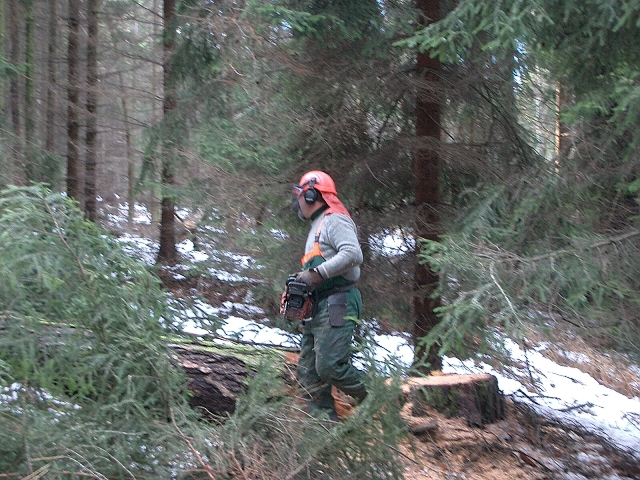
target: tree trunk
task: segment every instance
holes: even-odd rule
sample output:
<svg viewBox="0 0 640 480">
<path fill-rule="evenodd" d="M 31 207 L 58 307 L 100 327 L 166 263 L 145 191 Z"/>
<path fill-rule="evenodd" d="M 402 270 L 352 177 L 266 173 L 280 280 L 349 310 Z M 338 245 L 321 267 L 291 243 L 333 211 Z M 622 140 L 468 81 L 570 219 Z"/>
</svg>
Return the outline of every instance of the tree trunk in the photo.
<svg viewBox="0 0 640 480">
<path fill-rule="evenodd" d="M 88 15 L 87 74 L 87 92 L 86 99 L 87 121 L 85 137 L 86 152 L 85 171 L 85 216 L 92 221 L 96 221 L 97 217 L 96 210 L 97 131 L 97 80 L 98 76 L 97 53 L 98 27 L 98 0 L 88 0 Z"/>
<path fill-rule="evenodd" d="M 25 105 L 25 152 L 29 163 L 33 162 L 33 153 L 36 139 L 34 129 L 35 124 L 34 119 L 34 50 L 35 46 L 34 37 L 34 23 L 33 0 L 27 0 L 24 2 L 25 10 Z"/>
<path fill-rule="evenodd" d="M 135 183 L 136 181 L 134 173 L 134 158 L 132 150 L 131 137 L 131 130 L 129 117 L 127 100 L 124 93 L 121 98 L 121 107 L 123 111 L 123 115 L 125 135 L 125 143 L 127 162 L 127 199 L 128 203 L 127 220 L 129 225 L 132 225 L 135 208 Z M 124 81 L 122 73 L 118 72 L 121 92 L 125 91 Z"/>
<path fill-rule="evenodd" d="M 431 408 L 450 417 L 461 417 L 465 418 L 469 426 L 480 427 L 504 418 L 505 410 L 504 399 L 498 387 L 498 382 L 495 376 L 488 374 L 470 374 L 464 375 L 450 374 L 444 375 L 411 378 L 403 387 L 404 392 L 412 407 L 411 411 L 412 417 L 423 417 L 428 416 L 427 410 Z"/>
<path fill-rule="evenodd" d="M 55 97 L 56 73 L 55 58 L 57 38 L 56 6 L 57 2 L 49 1 L 48 47 L 47 68 L 47 79 L 46 116 L 45 149 L 50 153 L 54 151 L 55 147 L 55 127 L 54 129 L 56 104 Z"/>
<path fill-rule="evenodd" d="M 80 201 L 79 157 L 79 129 L 78 114 L 79 108 L 78 63 L 79 7 L 79 0 L 69 0 L 68 7 L 68 54 L 67 58 L 68 74 L 68 97 L 67 140 L 67 196 Z"/>
<path fill-rule="evenodd" d="M 569 154 L 571 142 L 569 136 L 569 130 L 566 123 L 562 121 L 561 115 L 565 112 L 568 106 L 568 99 L 567 88 L 559 83 L 556 89 L 556 129 L 555 136 L 556 138 L 555 161 L 558 168 L 560 167 L 560 161 L 568 156 Z"/>
<path fill-rule="evenodd" d="M 26 184 L 25 168 L 22 147 L 22 134 L 20 112 L 20 75 L 12 74 L 10 78 L 9 87 L 9 103 L 8 107 L 12 125 L 13 132 L 13 138 L 11 144 L 11 150 L 16 172 L 15 184 Z M 8 15 L 7 22 L 9 30 L 8 32 L 9 42 L 9 62 L 15 66 L 20 65 L 20 9 L 18 0 L 8 0 Z"/>
<path fill-rule="evenodd" d="M 173 191 L 175 182 L 174 167 L 175 146 L 170 142 L 164 142 L 161 178 L 162 188 L 160 238 L 160 244 L 158 256 L 158 263 L 174 264 L 177 259 L 177 252 L 175 244 L 175 209 Z M 176 101 L 171 79 L 172 58 L 175 30 L 173 26 L 175 18 L 175 0 L 164 0 L 163 7 L 164 16 L 163 71 L 164 98 L 163 111 L 165 118 L 175 109 Z M 172 132 L 166 132 L 165 137 L 173 137 Z"/>
<path fill-rule="evenodd" d="M 439 223 L 438 208 L 440 201 L 440 159 L 437 149 L 441 128 L 440 124 L 441 108 L 438 87 L 441 65 L 438 59 L 431 59 L 426 51 L 418 54 L 417 61 L 418 76 L 421 81 L 416 100 L 416 137 L 423 142 L 414 154 L 413 168 L 415 179 L 416 229 L 417 237 L 432 240 L 438 240 L 439 232 Z M 440 298 L 431 298 L 438 285 L 439 277 L 428 265 L 420 264 L 419 257 L 421 246 L 419 241 L 416 245 L 416 256 L 414 294 L 414 320 L 413 337 L 416 344 L 414 362 L 416 367 L 425 373 L 441 369 L 442 361 L 437 352 L 439 347 L 437 343 L 426 347 L 420 340 L 429 333 L 439 320 L 434 311 L 440 304 Z M 424 16 L 424 24 L 437 21 L 439 17 L 439 0 L 417 0 L 417 6 Z"/>
<path fill-rule="evenodd" d="M 149 209 L 151 213 L 151 221 L 153 225 L 161 222 L 161 189 L 159 188 L 157 168 L 158 160 L 156 156 L 148 156 L 142 161 L 148 163 L 146 167 L 150 173 Z M 158 62 L 154 61 L 152 64 L 152 77 L 151 82 L 153 103 L 152 104 L 152 124 L 156 124 L 160 115 L 160 103 L 154 100 L 158 98 L 157 88 L 160 82 L 158 80 Z M 158 22 L 153 21 L 153 30 L 152 55 L 155 60 L 157 47 L 156 40 L 159 36 Z M 153 0 L 153 12 L 157 12 L 159 7 L 159 0 Z"/>
<path fill-rule="evenodd" d="M 6 7 L 9 0 L 0 1 L 0 53 L 6 58 L 8 57 L 6 49 L 6 37 L 5 33 L 6 29 Z M 0 111 L 4 112 L 6 107 L 6 85 L 3 80 L 0 84 Z"/>
</svg>

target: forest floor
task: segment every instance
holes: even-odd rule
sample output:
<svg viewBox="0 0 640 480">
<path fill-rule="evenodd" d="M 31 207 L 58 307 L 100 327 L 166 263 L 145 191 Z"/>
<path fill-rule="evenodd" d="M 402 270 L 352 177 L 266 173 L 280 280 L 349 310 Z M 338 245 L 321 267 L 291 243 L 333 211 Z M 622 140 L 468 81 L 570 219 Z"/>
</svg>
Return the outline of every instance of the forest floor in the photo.
<svg viewBox="0 0 640 480">
<path fill-rule="evenodd" d="M 536 415 L 528 406 L 508 401 L 505 419 L 480 429 L 468 427 L 465 420 L 460 418 L 446 418 L 434 412 L 430 413 L 438 425 L 437 430 L 419 435 L 411 435 L 402 446 L 406 466 L 405 475 L 406 480 L 429 479 L 439 480 L 458 479 L 476 480 L 553 479 L 579 480 L 584 479 L 640 479 L 640 466 L 632 457 L 608 444 L 599 437 L 578 428 L 557 423 Z"/>
</svg>

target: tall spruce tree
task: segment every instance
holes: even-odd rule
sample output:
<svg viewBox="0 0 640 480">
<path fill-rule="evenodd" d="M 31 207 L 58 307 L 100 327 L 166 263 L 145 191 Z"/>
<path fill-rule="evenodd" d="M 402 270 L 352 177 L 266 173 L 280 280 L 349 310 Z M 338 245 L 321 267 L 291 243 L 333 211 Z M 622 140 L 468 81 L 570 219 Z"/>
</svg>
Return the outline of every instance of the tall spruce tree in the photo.
<svg viewBox="0 0 640 480">
<path fill-rule="evenodd" d="M 97 138 L 98 134 L 97 127 L 98 87 L 98 16 L 99 0 L 87 0 L 87 42 L 86 65 L 87 76 L 86 83 L 86 127 L 85 138 L 86 154 L 85 167 L 84 210 L 89 220 L 96 221 L 97 217 L 96 205 L 97 161 L 98 154 L 97 149 Z"/>
<path fill-rule="evenodd" d="M 160 245 L 158 255 L 158 262 L 171 264 L 176 262 L 177 257 L 175 234 L 175 170 L 177 166 L 176 154 L 178 146 L 175 142 L 176 138 L 176 131 L 169 131 L 175 127 L 169 120 L 176 116 L 176 95 L 173 69 L 176 28 L 176 5 L 174 0 L 164 0 L 163 7 L 164 32 L 163 37 L 163 84 L 164 90 L 163 111 L 166 128 L 166 140 L 162 142 L 162 156 L 161 181 L 163 189 L 161 204 Z"/>
<path fill-rule="evenodd" d="M 427 50 L 462 69 L 475 64 L 480 53 L 486 73 L 515 57 L 518 61 L 503 79 L 503 91 L 485 81 L 480 94 L 496 113 L 502 111 L 514 132 L 505 143 L 486 146 L 484 159 L 501 158 L 506 145 L 514 155 L 490 166 L 496 176 L 490 181 L 467 183 L 477 200 L 470 202 L 470 197 L 452 197 L 457 213 L 441 244 L 430 242 L 424 260 L 442 273 L 441 289 L 448 302 L 440 311 L 444 320 L 430 338 L 444 340 L 444 348 L 468 353 L 492 350 L 496 344 L 493 327 L 501 327 L 519 339 L 534 323 L 558 332 L 573 328 L 597 344 L 638 352 L 640 317 L 635 312 L 639 282 L 637 265 L 638 235 L 637 159 L 637 105 L 629 87 L 638 74 L 634 60 L 638 53 L 636 22 L 639 13 L 635 2 L 564 2 L 460 2 L 441 19 L 402 44 Z M 537 124 L 542 108 L 556 113 L 556 84 L 562 85 L 563 96 L 557 120 L 569 134 L 562 139 L 569 143 L 550 150 L 540 145 L 554 136 L 554 130 Z M 514 92 L 524 116 L 507 115 L 508 97 Z M 547 129 L 546 140 L 539 135 Z"/>
<path fill-rule="evenodd" d="M 79 45 L 80 23 L 80 11 L 79 0 L 68 0 L 68 13 L 67 28 L 68 32 L 67 49 L 67 157 L 66 186 L 67 194 L 78 201 L 81 201 L 80 152 L 80 127 L 79 123 L 80 107 L 80 92 L 78 71 L 79 67 Z"/>
<path fill-rule="evenodd" d="M 418 141 L 423 140 L 425 145 L 420 145 L 414 153 L 413 171 L 415 176 L 416 232 L 417 237 L 438 242 L 440 231 L 439 213 L 441 200 L 441 174 L 439 145 L 442 128 L 442 90 L 437 87 L 441 81 L 442 65 L 437 57 L 433 58 L 428 50 L 417 54 L 417 76 L 422 82 L 418 87 L 416 98 L 416 136 Z M 422 243 L 417 243 L 414 292 L 414 318 L 413 335 L 416 346 L 414 362 L 419 369 L 426 372 L 442 369 L 442 362 L 438 343 L 425 346 L 423 340 L 439 321 L 436 311 L 442 305 L 437 288 L 439 281 L 438 274 L 429 265 L 419 261 Z M 417 1 L 421 25 L 436 22 L 440 19 L 440 1 L 430 0 Z"/>
</svg>

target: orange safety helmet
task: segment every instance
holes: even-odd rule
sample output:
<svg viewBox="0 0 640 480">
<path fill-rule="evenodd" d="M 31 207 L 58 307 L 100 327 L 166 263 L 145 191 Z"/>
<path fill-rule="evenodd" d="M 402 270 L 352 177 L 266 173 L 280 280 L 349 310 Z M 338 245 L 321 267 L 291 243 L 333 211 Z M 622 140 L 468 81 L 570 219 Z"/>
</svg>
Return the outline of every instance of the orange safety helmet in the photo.
<svg viewBox="0 0 640 480">
<path fill-rule="evenodd" d="M 320 192 L 324 193 L 337 194 L 335 184 L 332 178 L 325 172 L 317 170 L 306 172 L 300 179 L 298 186 L 301 187 L 301 191 L 305 192 L 311 189 L 314 189 Z"/>
<path fill-rule="evenodd" d="M 342 213 L 349 215 L 345 208 L 337 197 L 337 191 L 333 179 L 325 172 L 317 170 L 313 170 L 306 173 L 302 176 L 298 185 L 294 186 L 294 194 L 298 196 L 303 195 L 304 199 L 307 204 L 312 204 L 317 200 L 321 193 L 323 199 L 331 208 L 331 213 Z"/>
</svg>

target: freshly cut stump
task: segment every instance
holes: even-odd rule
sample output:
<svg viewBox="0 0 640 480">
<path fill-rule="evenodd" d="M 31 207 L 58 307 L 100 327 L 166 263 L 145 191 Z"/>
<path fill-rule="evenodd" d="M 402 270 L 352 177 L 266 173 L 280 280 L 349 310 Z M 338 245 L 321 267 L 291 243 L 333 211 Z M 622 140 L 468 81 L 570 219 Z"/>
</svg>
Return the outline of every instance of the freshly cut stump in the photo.
<svg viewBox="0 0 640 480">
<path fill-rule="evenodd" d="M 498 382 L 495 376 L 488 374 L 446 374 L 423 377 L 412 377 L 403 386 L 404 392 L 408 400 L 412 405 L 412 417 L 419 417 L 428 416 L 427 412 L 428 408 L 432 408 L 448 417 L 461 417 L 465 418 L 469 426 L 480 427 L 486 424 L 492 423 L 504 418 L 504 399 L 498 387 Z"/>
</svg>

